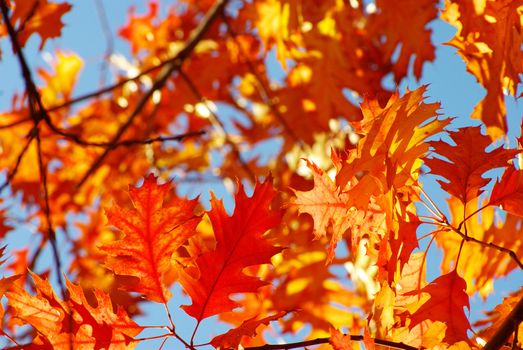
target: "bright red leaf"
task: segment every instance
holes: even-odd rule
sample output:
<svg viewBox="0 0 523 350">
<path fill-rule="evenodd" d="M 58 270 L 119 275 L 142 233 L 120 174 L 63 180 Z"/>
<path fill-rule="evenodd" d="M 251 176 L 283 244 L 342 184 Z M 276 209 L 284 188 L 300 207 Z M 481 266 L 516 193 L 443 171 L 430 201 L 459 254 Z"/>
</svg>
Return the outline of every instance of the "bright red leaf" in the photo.
<svg viewBox="0 0 523 350">
<path fill-rule="evenodd" d="M 270 322 L 277 320 L 288 313 L 284 311 L 281 311 L 273 315 L 259 319 L 256 316 L 243 322 L 239 327 L 230 330 L 224 334 L 217 336 L 212 339 L 211 344 L 216 348 L 226 349 L 233 348 L 237 348 L 241 341 L 243 337 L 253 337 L 257 335 L 257 328 L 261 325 L 269 325 Z"/>
<path fill-rule="evenodd" d="M 106 210 L 109 223 L 115 226 L 123 232 L 125 236 L 120 240 L 105 245 L 101 248 L 109 255 L 105 265 L 119 275 L 133 276 L 139 278 L 139 283 L 126 286 L 128 290 L 143 294 L 148 300 L 165 303 L 170 299 L 171 294 L 166 285 L 165 275 L 172 267 L 172 254 L 194 234 L 196 226 L 200 220 L 193 212 L 197 204 L 197 200 L 177 199 L 168 206 L 164 206 L 164 200 L 168 192 L 172 190 L 170 183 L 159 185 L 155 176 L 149 174 L 141 187 L 128 189 L 135 209 L 129 210 L 116 205 Z"/>
<path fill-rule="evenodd" d="M 519 151 L 507 149 L 500 147 L 493 150 L 488 153 L 484 150 L 492 143 L 491 138 L 482 134 L 479 127 L 468 127 L 459 129 L 459 131 L 450 133 L 450 136 L 455 145 L 442 141 L 431 142 L 434 152 L 441 157 L 434 156 L 425 160 L 426 165 L 430 167 L 433 174 L 441 176 L 446 180 L 438 180 L 444 190 L 458 198 L 465 204 L 480 195 L 484 186 L 488 184 L 489 179 L 483 177 L 484 172 L 494 168 L 506 167 L 508 163 Z"/>
<path fill-rule="evenodd" d="M 428 319 L 435 321 L 441 321 L 447 325 L 444 341 L 451 344 L 461 341 L 469 342 L 467 332 L 470 328 L 470 324 L 464 311 L 464 307 L 470 308 L 468 295 L 465 293 L 466 287 L 466 283 L 464 279 L 459 276 L 455 269 L 450 273 L 440 276 L 420 290 L 405 293 L 406 296 L 416 295 L 422 292 L 430 294 L 430 298 L 415 311 L 411 316 L 411 322 L 409 327 L 412 328 L 424 321 Z"/>
<path fill-rule="evenodd" d="M 180 281 L 184 289 L 191 299 L 193 304 L 182 306 L 186 313 L 200 321 L 206 318 L 235 308 L 238 304 L 230 298 L 230 294 L 244 292 L 254 292 L 265 283 L 258 278 L 244 274 L 243 269 L 249 266 L 264 264 L 269 264 L 272 256 L 281 251 L 281 248 L 273 246 L 262 236 L 266 231 L 277 226 L 281 219 L 281 212 L 270 209 L 270 204 L 275 195 L 275 191 L 272 186 L 272 178 L 268 178 L 264 183 L 257 183 L 251 198 L 247 197 L 241 184 L 235 198 L 235 209 L 232 217 L 228 217 L 222 202 L 212 195 L 211 203 L 212 209 L 208 214 L 210 218 L 216 239 L 216 246 L 214 250 L 205 253 L 196 260 L 198 275 L 188 270 L 181 272 Z"/>
<path fill-rule="evenodd" d="M 499 205 L 504 210 L 519 216 L 523 216 L 523 170 L 517 170 L 513 167 L 508 167 L 505 171 L 500 181 L 495 184 L 491 194 L 489 204 L 494 205 Z"/>
</svg>

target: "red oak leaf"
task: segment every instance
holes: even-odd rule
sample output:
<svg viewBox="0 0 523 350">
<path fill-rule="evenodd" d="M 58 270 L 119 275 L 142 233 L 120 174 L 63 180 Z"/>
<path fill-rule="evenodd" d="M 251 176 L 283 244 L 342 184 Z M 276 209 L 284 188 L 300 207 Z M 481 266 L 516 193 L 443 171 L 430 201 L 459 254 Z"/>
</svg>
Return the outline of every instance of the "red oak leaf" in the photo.
<svg viewBox="0 0 523 350">
<path fill-rule="evenodd" d="M 211 203 L 212 208 L 209 214 L 217 244 L 214 250 L 202 254 L 196 261 L 199 272 L 197 276 L 188 269 L 180 272 L 180 281 L 185 291 L 191 298 L 193 304 L 181 306 L 187 313 L 199 321 L 208 317 L 224 312 L 230 311 L 239 305 L 228 297 L 233 293 L 254 292 L 265 283 L 256 277 L 244 274 L 243 269 L 249 266 L 264 264 L 269 264 L 272 256 L 281 251 L 281 248 L 272 245 L 262 236 L 266 231 L 278 225 L 281 219 L 281 211 L 270 210 L 270 204 L 275 194 L 272 184 L 272 177 L 262 183 L 257 183 L 251 198 L 247 197 L 240 183 L 235 199 L 236 206 L 232 217 L 228 217 L 222 202 L 212 195 Z"/>
<path fill-rule="evenodd" d="M 122 230 L 125 235 L 123 239 L 105 245 L 101 248 L 109 255 L 105 265 L 119 275 L 133 276 L 139 278 L 141 282 L 125 287 L 130 291 L 142 293 L 148 300 L 165 303 L 170 299 L 171 295 L 166 285 L 165 275 L 171 268 L 171 261 L 173 253 L 193 235 L 200 218 L 192 214 L 198 200 L 175 199 L 170 207 L 164 207 L 164 198 L 171 189 L 170 182 L 159 186 L 155 176 L 149 175 L 140 188 L 129 188 L 129 193 L 135 208 L 131 210 L 125 209 L 116 205 L 106 210 L 109 223 Z"/>
<path fill-rule="evenodd" d="M 60 37 L 61 30 L 64 25 L 61 19 L 64 14 L 71 10 L 72 6 L 65 2 L 61 3 L 49 2 L 46 0 L 18 0 L 13 2 L 16 4 L 10 20 L 14 23 L 18 23 L 22 29 L 17 36 L 22 46 L 33 33 L 37 33 L 41 38 L 41 42 L 39 49 L 43 48 L 47 39 L 50 38 Z"/>
<path fill-rule="evenodd" d="M 314 221 L 314 234 L 316 239 L 318 239 L 326 234 L 327 229 L 330 225 L 333 231 L 328 250 L 327 263 L 333 260 L 337 243 L 342 237 L 345 231 L 350 228 L 357 216 L 357 211 L 349 206 L 349 196 L 345 193 L 340 193 L 336 185 L 323 170 L 318 167 L 313 163 L 307 160 L 307 167 L 312 170 L 314 182 L 314 188 L 309 191 L 295 191 L 296 198 L 290 205 L 297 207 L 300 213 L 307 213 L 311 215 Z"/>
<path fill-rule="evenodd" d="M 329 344 L 332 346 L 333 350 L 350 350 L 352 349 L 351 344 L 351 340 L 350 335 L 346 335 L 334 328 L 331 328 L 330 332 L 331 334 L 329 341 Z"/>
<path fill-rule="evenodd" d="M 456 146 L 454 146 L 442 141 L 438 141 L 430 143 L 435 153 L 448 159 L 444 160 L 440 158 L 433 157 L 425 160 L 426 165 L 430 167 L 433 174 L 445 177 L 445 181 L 438 180 L 444 190 L 466 203 L 480 195 L 484 186 L 488 184 L 489 179 L 482 176 L 485 172 L 494 168 L 502 167 L 506 167 L 508 163 L 519 151 L 500 148 L 497 148 L 488 153 L 484 151 L 491 143 L 490 137 L 481 134 L 480 127 L 466 127 L 449 134 Z"/>
<path fill-rule="evenodd" d="M 38 334 L 31 344 L 23 347 L 25 349 L 72 349 L 70 348 L 108 349 L 112 350 L 133 348 L 132 339 L 141 332 L 142 328 L 132 321 L 124 310 L 120 308 L 114 313 L 112 304 L 108 295 L 99 290 L 95 290 L 97 307 L 93 307 L 87 302 L 82 288 L 66 281 L 70 298 L 66 301 L 58 300 L 49 282 L 33 274 L 33 278 L 37 295 L 31 295 L 19 286 L 14 286 L 12 291 L 7 293 L 8 304 L 14 311 L 14 318 L 35 328 Z"/>
<path fill-rule="evenodd" d="M 500 205 L 502 209 L 518 216 L 523 216 L 523 170 L 517 170 L 513 167 L 509 167 L 505 171 L 500 181 L 495 184 L 492 191 L 489 204 L 494 205 Z"/>
<path fill-rule="evenodd" d="M 464 307 L 470 308 L 468 296 L 465 292 L 466 288 L 466 281 L 457 274 L 456 269 L 449 273 L 439 277 L 420 290 L 413 291 L 403 294 L 407 296 L 416 295 L 422 292 L 430 294 L 430 299 L 423 304 L 411 316 L 411 322 L 409 327 L 412 328 L 424 321 L 428 319 L 435 321 L 441 321 L 447 325 L 444 342 L 451 344 L 461 341 L 469 342 L 467 332 L 470 328 L 470 324 L 464 312 Z"/>
<path fill-rule="evenodd" d="M 288 313 L 284 311 L 280 311 L 274 315 L 259 319 L 256 316 L 243 322 L 239 327 L 230 330 L 224 334 L 217 336 L 212 339 L 211 343 L 215 348 L 228 349 L 233 348 L 237 348 L 241 341 L 243 337 L 253 337 L 257 335 L 257 330 L 258 326 L 262 325 L 268 325 L 272 321 L 277 320 Z"/>
</svg>

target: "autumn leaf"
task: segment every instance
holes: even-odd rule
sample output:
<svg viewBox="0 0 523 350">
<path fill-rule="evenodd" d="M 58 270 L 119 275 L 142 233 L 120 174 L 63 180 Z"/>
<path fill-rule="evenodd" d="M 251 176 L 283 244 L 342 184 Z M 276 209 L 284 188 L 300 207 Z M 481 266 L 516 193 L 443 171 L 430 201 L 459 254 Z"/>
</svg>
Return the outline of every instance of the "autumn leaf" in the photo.
<svg viewBox="0 0 523 350">
<path fill-rule="evenodd" d="M 129 210 L 116 205 L 106 210 L 109 223 L 121 230 L 125 235 L 121 240 L 103 245 L 101 249 L 109 255 L 106 261 L 106 266 L 118 275 L 132 276 L 139 278 L 139 283 L 127 286 L 128 290 L 143 294 L 148 300 L 165 303 L 170 299 L 171 294 L 166 285 L 165 274 L 171 269 L 172 255 L 190 237 L 195 233 L 195 228 L 199 221 L 193 212 L 197 204 L 196 200 L 177 199 L 168 206 L 164 206 L 165 197 L 171 189 L 170 183 L 159 185 L 155 176 L 151 174 L 144 181 L 141 187 L 128 189 L 135 209 Z"/>
<path fill-rule="evenodd" d="M 489 202 L 490 205 L 499 205 L 504 210 L 515 215 L 523 216 L 523 210 L 521 203 L 523 203 L 523 170 L 517 170 L 513 167 L 508 167 L 503 174 L 502 178 L 495 184 L 492 190 Z"/>
<path fill-rule="evenodd" d="M 417 295 L 420 293 L 428 293 L 431 297 L 419 307 L 411 316 L 411 322 L 409 326 L 411 329 L 422 322 L 427 319 L 444 322 L 447 326 L 444 339 L 445 343 L 452 344 L 461 341 L 469 342 L 467 332 L 470 328 L 470 324 L 463 309 L 465 307 L 470 309 L 468 296 L 465 292 L 466 288 L 466 282 L 454 270 L 449 273 L 441 276 L 437 278 L 423 288 L 419 290 L 406 293 L 403 295 L 410 296 Z"/>
<path fill-rule="evenodd" d="M 330 331 L 331 333 L 329 343 L 332 347 L 333 350 L 352 350 L 351 341 L 350 335 L 346 335 L 341 332 L 337 329 L 333 328 L 332 327 Z"/>
<path fill-rule="evenodd" d="M 115 314 L 109 296 L 99 290 L 95 291 L 97 307 L 93 307 L 86 301 L 82 288 L 67 281 L 67 288 L 70 294 L 69 299 L 64 301 L 57 298 L 49 282 L 33 274 L 33 278 L 37 294 L 31 295 L 19 286 L 7 293 L 8 305 L 14 309 L 14 318 L 18 320 L 23 324 L 29 324 L 37 330 L 37 336 L 31 345 L 35 347 L 42 346 L 55 349 L 70 349 L 71 346 L 89 345 L 93 350 L 104 349 L 133 349 L 132 339 L 142 331 L 142 327 L 138 326 L 120 307 Z"/>
<path fill-rule="evenodd" d="M 393 186 L 397 188 L 411 184 L 417 177 L 421 164 L 420 160 L 429 150 L 426 140 L 430 137 L 440 132 L 449 124 L 450 120 L 437 120 L 439 103 L 425 104 L 423 95 L 427 87 L 423 86 L 412 92 L 408 92 L 401 98 L 397 95 L 392 96 L 385 107 L 381 107 L 376 99 L 366 99 L 361 107 L 364 117 L 362 121 L 354 124 L 357 133 L 362 135 L 355 149 L 350 150 L 347 158 L 336 176 L 336 183 L 343 190 L 356 177 L 360 182 L 351 188 L 349 193 L 361 203 L 366 201 L 360 197 L 368 198 L 372 195 L 384 194 Z"/>
<path fill-rule="evenodd" d="M 404 266 L 412 255 L 414 249 L 418 248 L 417 230 L 421 223 L 421 222 L 415 215 L 411 214 L 404 218 L 395 218 L 397 225 L 394 230 L 389 231 L 384 237 L 377 265 L 381 268 L 381 272 L 387 275 L 387 280 L 390 285 L 396 276 L 400 274 Z"/>
<path fill-rule="evenodd" d="M 10 225 L 6 223 L 7 219 L 6 215 L 6 209 L 2 208 L 0 210 L 0 239 L 4 239 L 8 232 L 12 230 L 14 228 L 10 226 Z M 1 199 L 0 201 L 0 205 L 2 203 Z"/>
<path fill-rule="evenodd" d="M 348 205 L 348 195 L 343 193 L 339 193 L 336 184 L 320 168 L 310 161 L 306 160 L 307 166 L 312 172 L 314 183 L 314 188 L 310 191 L 295 191 L 296 198 L 289 204 L 296 207 L 300 213 L 307 213 L 311 215 L 314 221 L 314 234 L 316 239 L 326 235 L 327 228 L 332 227 L 333 231 L 328 250 L 327 263 L 333 260 L 337 243 L 342 237 L 344 233 L 351 225 L 352 221 L 357 217 L 357 213 L 355 209 L 351 209 Z"/>
<path fill-rule="evenodd" d="M 16 274 L 18 275 L 14 275 L 6 277 L 2 277 L 0 280 L 0 300 L 4 296 L 6 292 L 10 289 L 13 283 L 21 277 L 21 274 Z M 4 308 L 2 304 L 0 304 L 0 333 L 3 332 L 3 323 L 2 325 L 4 318 Z M 3 259 L 6 246 L 2 246 L 4 247 L 0 247 L 0 267 L 5 261 Z"/>
<path fill-rule="evenodd" d="M 516 88 L 521 79 L 520 74 L 523 69 L 523 54 L 520 46 L 523 40 L 522 34 L 521 16 L 523 12 L 523 3 L 519 1 L 508 0 L 488 1 L 446 1 L 441 18 L 457 28 L 457 32 L 448 44 L 456 47 L 460 56 L 464 59 L 468 70 L 486 90 L 486 95 L 475 107 L 471 117 L 482 120 L 487 125 L 487 133 L 494 139 L 500 138 L 507 130 L 505 95 L 516 96 Z"/>
<path fill-rule="evenodd" d="M 490 248 L 485 245 L 465 241 L 461 247 L 462 237 L 449 232 L 437 234 L 435 240 L 444 252 L 441 266 L 443 272 L 449 272 L 457 259 L 459 253 L 460 261 L 474 261 L 474 263 L 459 264 L 457 270 L 467 283 L 467 293 L 471 294 L 478 291 L 484 299 L 491 293 L 494 287 L 492 280 L 507 275 L 518 267 L 514 260 L 507 254 L 499 250 Z M 520 229 L 523 219 L 519 216 L 507 212 L 501 220 L 499 210 L 493 206 L 488 206 L 488 202 L 475 199 L 470 201 L 466 206 L 456 197 L 450 197 L 447 202 L 450 210 L 451 224 L 455 227 L 462 225 L 462 231 L 472 238 L 487 244 L 493 244 L 513 251 L 516 256 L 523 254 L 523 247 L 519 243 Z M 477 209 L 484 208 L 477 214 Z M 461 225 L 466 216 L 468 219 Z"/>
<path fill-rule="evenodd" d="M 397 3 L 389 1 L 376 1 L 376 5 L 379 10 L 369 16 L 369 30 L 374 33 L 383 35 L 382 44 L 382 48 L 385 58 L 391 60 L 394 66 L 393 69 L 395 79 L 398 83 L 407 73 L 409 68 L 412 64 L 414 75 L 419 79 L 422 72 L 422 64 L 427 61 L 432 61 L 435 57 L 434 53 L 435 49 L 431 42 L 431 29 L 428 28 L 428 23 L 437 18 L 437 1 L 431 0 L 417 1 L 419 0 L 413 0 L 409 1 L 403 1 L 399 7 Z M 400 46 L 399 58 L 391 59 Z M 395 30 L 397 25 L 401 26 L 401 30 Z M 389 13 L 389 16 L 382 16 L 381 13 Z"/>
<path fill-rule="evenodd" d="M 458 198 L 465 204 L 477 197 L 483 192 L 483 187 L 488 184 L 489 179 L 482 176 L 485 172 L 491 169 L 502 167 L 507 167 L 509 161 L 520 151 L 507 149 L 499 147 L 486 154 L 485 149 L 492 143 L 491 138 L 482 134 L 479 126 L 461 128 L 456 132 L 449 133 L 455 146 L 443 141 L 430 142 L 433 152 L 430 158 L 425 158 L 425 163 L 431 170 L 431 174 L 439 175 L 445 180 L 438 180 L 442 188 L 452 195 Z"/>
<path fill-rule="evenodd" d="M 61 19 L 63 15 L 71 10 L 72 6 L 66 2 L 59 3 L 46 0 L 17 0 L 13 1 L 15 5 L 14 10 L 11 16 L 11 21 L 20 25 L 21 30 L 18 35 L 21 45 L 24 45 L 30 36 L 35 33 L 39 35 L 41 39 L 39 50 L 43 48 L 47 39 L 59 37 L 62 29 L 64 25 Z"/>
<path fill-rule="evenodd" d="M 275 191 L 272 186 L 270 177 L 263 183 L 257 183 L 251 198 L 247 197 L 241 184 L 235 198 L 235 209 L 232 217 L 228 217 L 222 202 L 218 200 L 212 195 L 211 203 L 212 209 L 208 214 L 211 221 L 216 241 L 216 246 L 214 250 L 204 253 L 196 259 L 197 272 L 186 270 L 181 272 L 180 281 L 185 291 L 192 300 L 192 304 L 181 306 L 185 311 L 199 322 L 206 318 L 235 308 L 238 304 L 230 298 L 230 294 L 243 292 L 248 293 L 254 292 L 266 283 L 256 277 L 247 275 L 242 270 L 249 266 L 264 264 L 269 264 L 272 256 L 281 251 L 281 248 L 272 245 L 262 236 L 266 231 L 277 226 L 281 219 L 281 212 L 270 209 L 270 204 L 275 195 Z"/>
<path fill-rule="evenodd" d="M 211 344 L 216 348 L 226 349 L 233 348 L 237 348 L 240 344 L 243 337 L 253 337 L 257 335 L 257 328 L 261 325 L 267 325 L 271 322 L 279 319 L 288 313 L 284 311 L 281 311 L 271 316 L 269 316 L 262 318 L 254 317 L 250 319 L 244 321 L 239 327 L 232 329 L 221 335 L 215 337 L 211 340 Z"/>
<path fill-rule="evenodd" d="M 42 97 L 42 101 L 47 105 L 51 106 L 55 106 L 64 101 L 70 99 L 71 94 L 77 80 L 79 72 L 83 65 L 82 59 L 77 55 L 73 53 L 67 53 L 58 51 L 53 59 L 53 67 L 52 71 L 49 71 L 42 69 L 37 70 L 39 75 L 45 83 L 45 85 L 40 91 Z"/>
</svg>

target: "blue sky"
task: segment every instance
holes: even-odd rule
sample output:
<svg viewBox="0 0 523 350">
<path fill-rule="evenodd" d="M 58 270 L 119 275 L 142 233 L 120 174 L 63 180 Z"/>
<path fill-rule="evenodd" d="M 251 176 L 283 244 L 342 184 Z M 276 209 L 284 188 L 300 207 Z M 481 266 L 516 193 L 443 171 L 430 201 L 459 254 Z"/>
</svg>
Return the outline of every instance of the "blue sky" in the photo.
<svg viewBox="0 0 523 350">
<path fill-rule="evenodd" d="M 60 39 L 49 41 L 43 52 L 38 52 L 39 39 L 33 36 L 26 47 L 25 51 L 33 70 L 46 65 L 44 57 L 48 53 L 58 49 L 75 52 L 84 59 L 84 67 L 74 95 L 78 95 L 95 90 L 100 86 L 100 66 L 105 58 L 106 42 L 94 0 L 89 1 L 75 1 L 72 11 L 63 17 L 66 26 Z M 475 78 L 466 72 L 464 63 L 452 47 L 437 45 L 436 61 L 424 65 L 423 77 L 419 83 L 411 78 L 403 81 L 399 88 L 403 92 L 407 86 L 411 90 L 422 84 L 430 84 L 427 93 L 430 101 L 440 101 L 442 105 L 442 113 L 446 116 L 458 117 L 458 125 L 466 125 L 470 123 L 468 116 L 484 94 L 484 89 L 476 83 Z M 0 110 L 9 109 L 12 92 L 23 89 L 17 62 L 12 54 L 8 40 L 4 39 L 0 42 L 3 55 L 0 65 L 0 75 L 2 79 L 0 86 Z M 128 45 L 114 34 L 126 21 L 127 13 L 126 9 L 131 5 L 136 5 L 138 14 L 146 11 L 146 1 L 135 1 L 112 0 L 103 1 L 115 43 L 114 51 L 130 57 Z M 520 286 L 523 279 L 523 273 L 519 273 L 496 283 L 496 291 L 487 301 L 487 306 L 491 306 L 499 302 L 508 290 L 512 290 Z M 512 98 L 507 98 L 509 119 L 513 120 L 509 135 L 513 138 L 518 134 L 523 112 L 523 103 L 517 104 Z M 456 29 L 438 19 L 430 25 L 434 29 L 433 43 L 440 44 L 450 39 Z M 177 308 L 181 295 L 177 288 L 176 299 L 171 304 L 176 318 L 184 321 L 178 325 L 178 330 L 184 335 L 190 331 L 195 323 Z M 141 324 L 167 324 L 162 307 L 151 306 L 147 317 L 138 319 Z M 433 261 L 429 268 L 429 281 L 439 273 L 440 254 L 436 249 L 432 249 L 428 262 Z M 218 334 L 216 323 L 208 322 L 198 333 L 204 336 L 202 340 L 208 339 L 209 334 Z M 481 300 L 474 296 L 471 300 L 472 308 L 472 316 L 475 320 L 481 315 L 478 310 L 483 308 Z M 443 198 L 430 178 L 427 182 L 427 190 L 442 202 Z M 145 349 L 155 347 L 153 342 L 139 348 Z M 26 244 L 15 240 L 12 245 Z M 275 72 L 280 68 L 273 66 Z"/>
</svg>

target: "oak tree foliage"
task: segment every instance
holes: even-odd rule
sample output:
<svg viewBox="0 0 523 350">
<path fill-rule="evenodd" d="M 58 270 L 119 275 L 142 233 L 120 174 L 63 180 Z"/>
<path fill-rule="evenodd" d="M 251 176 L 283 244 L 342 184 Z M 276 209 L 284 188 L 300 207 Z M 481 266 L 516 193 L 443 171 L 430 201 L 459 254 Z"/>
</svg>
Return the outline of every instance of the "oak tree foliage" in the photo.
<svg viewBox="0 0 523 350">
<path fill-rule="evenodd" d="M 9 243 L 15 235 L 30 237 L 27 245 L 18 250 L 4 244 L 1 251 L 0 314 L 2 345 L 9 349 L 131 349 L 159 339 L 163 348 L 285 349 L 315 346 L 337 349 L 381 348 L 426 349 L 522 348 L 523 312 L 521 273 L 523 257 L 523 174 L 520 139 L 508 138 L 507 132 L 522 121 L 507 118 L 506 98 L 520 98 L 523 72 L 523 2 L 519 0 L 378 0 L 374 1 L 310 0 L 182 0 L 170 3 L 151 0 L 144 11 L 128 9 L 127 20 L 113 39 L 128 43 L 130 58 L 108 49 L 102 68 L 106 72 L 102 87 L 82 96 L 74 92 L 86 60 L 66 48 L 54 51 L 51 67 L 37 67 L 26 53 L 26 44 L 36 40 L 41 51 L 68 30 L 66 14 L 75 9 L 75 2 L 59 0 L 0 0 L 2 57 L 12 56 L 19 65 L 22 88 L 13 93 L 10 105 L 0 113 L 0 237 Z M 436 59 L 430 23 L 443 20 L 457 29 L 449 42 L 486 93 L 471 113 L 475 126 L 467 126 L 446 115 L 439 102 L 430 102 L 426 86 L 406 91 L 394 91 L 405 78 L 421 79 L 424 64 Z M 511 275 L 516 291 L 477 322 L 470 322 L 470 297 L 494 294 L 494 280 Z M 151 327 L 137 319 L 152 304 L 163 306 L 166 322 Z M 202 334 L 211 317 L 228 325 L 224 334 Z M 426 179 L 436 179 L 443 197 L 425 189 Z M 232 193 L 234 205 L 224 204 L 217 192 L 225 188 Z M 441 264 L 440 274 L 427 280 L 426 268 Z M 189 320 L 194 325 L 188 335 L 178 330 Z M 427 251 L 441 250 L 441 261 Z M 211 187 L 210 204 L 203 199 Z"/>
</svg>

